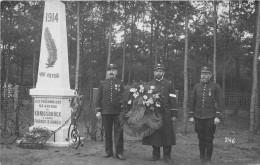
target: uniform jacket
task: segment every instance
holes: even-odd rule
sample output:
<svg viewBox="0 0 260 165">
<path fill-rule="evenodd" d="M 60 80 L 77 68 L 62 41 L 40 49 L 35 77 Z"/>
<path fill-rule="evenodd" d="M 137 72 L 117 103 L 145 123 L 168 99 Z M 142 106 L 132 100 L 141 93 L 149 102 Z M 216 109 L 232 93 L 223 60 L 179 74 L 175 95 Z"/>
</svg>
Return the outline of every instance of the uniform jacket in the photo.
<svg viewBox="0 0 260 165">
<path fill-rule="evenodd" d="M 103 81 L 100 82 L 98 87 L 98 91 L 96 99 L 96 112 L 100 112 L 103 114 L 119 114 L 121 111 L 121 101 L 124 88 L 123 83 L 121 80 L 114 78 L 110 79 L 107 79 Z"/>
<path fill-rule="evenodd" d="M 162 79 L 161 81 L 154 80 L 148 83 L 152 86 L 155 86 L 155 91 L 161 94 L 161 96 L 163 100 L 163 110 L 162 114 L 163 120 L 163 125 L 161 129 L 157 130 L 151 135 L 143 138 L 142 143 L 142 144 L 147 145 L 151 145 L 159 147 L 164 146 L 168 146 L 175 145 L 176 143 L 175 132 L 174 134 L 173 127 L 171 117 L 178 117 L 177 103 L 177 99 L 175 93 L 174 86 L 170 81 L 166 79 Z"/>
<path fill-rule="evenodd" d="M 189 116 L 192 117 L 203 119 L 217 117 L 221 117 L 221 113 L 224 105 L 224 102 L 222 92 L 220 87 L 218 84 L 211 82 L 207 83 L 200 83 L 195 85 L 192 92 L 190 99 L 190 109 Z"/>
</svg>

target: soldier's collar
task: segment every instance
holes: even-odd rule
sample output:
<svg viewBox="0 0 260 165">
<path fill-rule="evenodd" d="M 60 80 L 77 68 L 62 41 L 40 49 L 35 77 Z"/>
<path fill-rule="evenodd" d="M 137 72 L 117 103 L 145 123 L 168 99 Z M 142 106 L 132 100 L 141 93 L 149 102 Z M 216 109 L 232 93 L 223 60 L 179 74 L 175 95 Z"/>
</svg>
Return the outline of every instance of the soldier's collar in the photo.
<svg viewBox="0 0 260 165">
<path fill-rule="evenodd" d="M 112 79 L 112 80 L 115 79 L 117 78 L 115 77 L 109 77 L 111 78 L 106 78 L 110 80 Z"/>
</svg>

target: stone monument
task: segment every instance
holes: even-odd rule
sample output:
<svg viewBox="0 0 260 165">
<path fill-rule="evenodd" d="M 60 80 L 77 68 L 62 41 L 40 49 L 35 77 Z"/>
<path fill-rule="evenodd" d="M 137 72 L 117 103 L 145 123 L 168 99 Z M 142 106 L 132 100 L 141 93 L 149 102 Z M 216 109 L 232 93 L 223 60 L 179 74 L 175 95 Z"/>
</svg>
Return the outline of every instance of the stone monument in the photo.
<svg viewBox="0 0 260 165">
<path fill-rule="evenodd" d="M 34 125 L 30 129 L 37 126 L 49 128 L 47 129 L 54 131 L 60 127 L 67 121 L 68 121 L 60 130 L 55 133 L 55 139 L 53 135 L 46 143 L 47 146 L 67 146 L 70 144 L 65 140 L 68 136 L 68 128 L 71 122 L 69 119 L 71 115 L 71 111 L 69 99 L 75 96 L 74 91 L 70 89 L 68 57 L 67 34 L 66 21 L 65 6 L 62 2 L 58 1 L 46 1 L 45 5 L 43 23 L 41 43 L 40 57 L 38 73 L 38 77 L 35 89 L 30 89 L 30 94 L 34 99 Z"/>
</svg>

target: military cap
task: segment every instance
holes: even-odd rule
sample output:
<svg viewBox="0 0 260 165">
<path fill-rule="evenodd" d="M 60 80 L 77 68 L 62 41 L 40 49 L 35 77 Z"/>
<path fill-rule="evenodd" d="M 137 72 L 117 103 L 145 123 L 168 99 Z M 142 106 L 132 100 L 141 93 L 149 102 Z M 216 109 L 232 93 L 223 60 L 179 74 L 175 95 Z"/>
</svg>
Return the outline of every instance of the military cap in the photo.
<svg viewBox="0 0 260 165">
<path fill-rule="evenodd" d="M 109 64 L 107 67 L 107 70 L 113 69 L 117 69 L 117 68 L 116 64 L 111 64 L 113 63 Z"/>
<path fill-rule="evenodd" d="M 211 73 L 211 69 L 209 67 L 205 66 L 204 65 L 201 69 L 201 73 Z"/>
<path fill-rule="evenodd" d="M 158 69 L 166 70 L 165 69 L 165 68 L 163 64 L 155 64 L 153 68 L 154 71 Z"/>
</svg>

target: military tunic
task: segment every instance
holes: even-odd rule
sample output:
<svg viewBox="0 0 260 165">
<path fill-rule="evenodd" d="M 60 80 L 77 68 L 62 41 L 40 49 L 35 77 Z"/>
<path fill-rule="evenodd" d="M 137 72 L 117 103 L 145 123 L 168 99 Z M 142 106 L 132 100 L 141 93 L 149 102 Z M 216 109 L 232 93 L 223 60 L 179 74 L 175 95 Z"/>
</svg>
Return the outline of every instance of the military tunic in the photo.
<svg viewBox="0 0 260 165">
<path fill-rule="evenodd" d="M 223 108 L 224 103 L 221 89 L 219 85 L 215 83 L 211 82 L 207 83 L 200 83 L 195 85 L 192 92 L 190 100 L 190 109 L 189 116 L 197 118 L 202 119 L 217 117 L 221 117 L 221 113 Z M 214 104 L 217 103 L 217 106 Z"/>
<path fill-rule="evenodd" d="M 163 125 L 161 129 L 157 130 L 151 135 L 143 138 L 142 143 L 142 144 L 146 145 L 150 145 L 158 147 L 175 145 L 176 143 L 175 133 L 174 132 L 171 118 L 174 117 L 178 117 L 177 103 L 177 99 L 175 93 L 174 87 L 170 80 L 164 79 L 163 79 L 160 81 L 154 80 L 148 83 L 152 86 L 155 86 L 155 91 L 159 93 L 161 96 L 163 100 L 163 106 L 162 113 L 163 121 Z"/>
<path fill-rule="evenodd" d="M 119 114 L 121 111 L 121 103 L 122 95 L 124 88 L 123 82 L 121 80 L 114 78 L 110 79 L 107 79 L 103 81 L 101 81 L 98 87 L 98 91 L 96 101 L 96 112 L 100 112 L 103 114 Z"/>
</svg>

